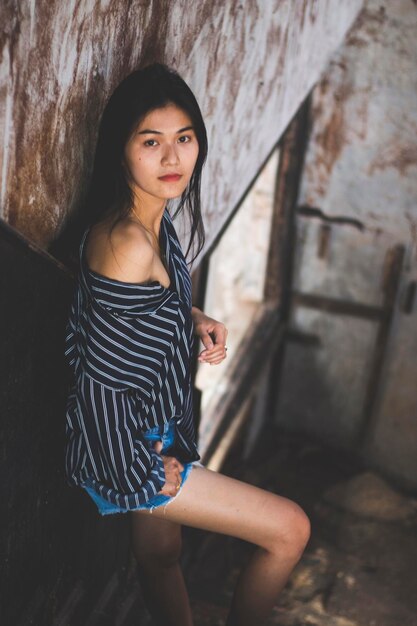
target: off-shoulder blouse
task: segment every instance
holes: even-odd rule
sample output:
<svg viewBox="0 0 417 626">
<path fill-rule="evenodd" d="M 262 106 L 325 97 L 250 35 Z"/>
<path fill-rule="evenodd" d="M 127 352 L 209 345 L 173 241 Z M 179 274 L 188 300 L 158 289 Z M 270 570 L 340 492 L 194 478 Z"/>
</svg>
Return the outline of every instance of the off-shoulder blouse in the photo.
<svg viewBox="0 0 417 626">
<path fill-rule="evenodd" d="M 88 269 L 84 250 L 89 228 L 84 233 L 80 246 L 80 268 L 67 324 L 65 354 L 71 373 L 71 386 L 67 402 L 65 467 L 68 483 L 72 486 L 89 486 L 108 501 L 128 509 L 133 509 L 146 502 L 161 489 L 165 481 L 164 467 L 161 457 L 143 435 L 144 430 L 157 426 L 163 429 L 172 418 L 176 421 L 176 435 L 171 454 L 183 462 L 197 461 L 200 457 L 197 450 L 193 418 L 193 408 L 190 366 L 194 332 L 191 311 L 191 279 L 171 217 L 165 209 L 160 228 L 160 246 L 165 255 L 171 282 L 168 289 L 157 281 L 142 283 L 128 283 L 108 278 Z"/>
</svg>

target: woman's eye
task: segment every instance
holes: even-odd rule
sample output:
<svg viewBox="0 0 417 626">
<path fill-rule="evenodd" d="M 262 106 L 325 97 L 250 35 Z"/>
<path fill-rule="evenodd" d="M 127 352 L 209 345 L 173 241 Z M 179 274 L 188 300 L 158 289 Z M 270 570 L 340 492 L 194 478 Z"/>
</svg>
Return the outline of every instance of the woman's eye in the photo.
<svg viewBox="0 0 417 626">
<path fill-rule="evenodd" d="M 191 137 L 189 136 L 181 136 L 178 141 L 181 143 L 186 143 L 190 141 L 191 141 Z"/>
<path fill-rule="evenodd" d="M 150 140 L 146 140 L 144 143 L 145 146 L 149 146 L 151 147 L 157 144 L 156 140 L 154 139 L 148 139 Z"/>
</svg>

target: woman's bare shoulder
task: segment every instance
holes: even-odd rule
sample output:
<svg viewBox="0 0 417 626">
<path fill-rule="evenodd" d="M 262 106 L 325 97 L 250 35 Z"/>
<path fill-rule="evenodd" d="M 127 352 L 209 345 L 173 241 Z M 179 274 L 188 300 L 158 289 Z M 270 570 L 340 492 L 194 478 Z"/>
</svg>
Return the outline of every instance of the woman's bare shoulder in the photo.
<svg viewBox="0 0 417 626">
<path fill-rule="evenodd" d="M 89 232 L 86 249 L 86 258 L 89 268 L 95 272 L 112 279 L 127 282 L 144 282 L 150 279 L 153 263 L 154 251 L 146 234 L 139 224 L 130 219 L 122 219 L 111 229 L 110 223 L 104 222 L 94 225 Z"/>
</svg>

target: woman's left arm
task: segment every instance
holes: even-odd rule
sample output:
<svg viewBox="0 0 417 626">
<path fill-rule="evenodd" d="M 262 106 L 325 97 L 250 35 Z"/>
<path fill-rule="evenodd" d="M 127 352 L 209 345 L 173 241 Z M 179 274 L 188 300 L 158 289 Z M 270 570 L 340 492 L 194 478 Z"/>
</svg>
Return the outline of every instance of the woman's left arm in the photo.
<svg viewBox="0 0 417 626">
<path fill-rule="evenodd" d="M 191 311 L 196 335 L 199 336 L 204 346 L 198 357 L 199 362 L 206 362 L 212 365 L 221 363 L 227 356 L 226 340 L 228 332 L 224 324 L 211 318 L 198 308 L 193 306 Z"/>
</svg>

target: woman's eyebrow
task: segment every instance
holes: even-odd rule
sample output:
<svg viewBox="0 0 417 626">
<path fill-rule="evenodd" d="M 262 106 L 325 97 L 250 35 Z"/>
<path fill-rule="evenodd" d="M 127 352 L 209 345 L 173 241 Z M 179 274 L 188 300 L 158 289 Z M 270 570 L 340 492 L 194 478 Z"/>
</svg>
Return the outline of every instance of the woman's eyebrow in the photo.
<svg viewBox="0 0 417 626">
<path fill-rule="evenodd" d="M 142 129 L 144 130 L 138 132 L 139 135 L 148 134 L 154 134 L 160 135 L 165 134 L 159 131 L 151 129 Z M 190 126 L 184 127 L 178 130 L 176 133 L 177 134 L 190 130 L 194 130 L 194 128 L 191 124 Z"/>
</svg>

